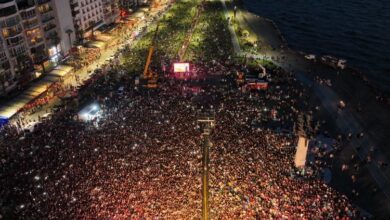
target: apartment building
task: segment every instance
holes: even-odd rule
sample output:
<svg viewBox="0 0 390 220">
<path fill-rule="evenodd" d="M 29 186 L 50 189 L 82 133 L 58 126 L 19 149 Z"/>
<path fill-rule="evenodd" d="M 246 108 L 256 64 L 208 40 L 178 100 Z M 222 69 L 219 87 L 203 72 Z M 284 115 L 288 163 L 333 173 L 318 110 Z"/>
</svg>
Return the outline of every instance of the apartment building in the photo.
<svg viewBox="0 0 390 220">
<path fill-rule="evenodd" d="M 48 65 L 55 63 L 63 56 L 68 54 L 73 45 L 91 34 L 92 30 L 96 30 L 99 26 L 112 23 L 119 17 L 119 0 L 0 0 L 0 95 L 5 94 L 13 89 L 26 84 L 36 77 L 39 73 L 43 73 Z"/>
<path fill-rule="evenodd" d="M 141 4 L 142 1 L 140 0 L 120 0 L 120 7 L 121 7 L 125 9 L 133 9 L 137 7 Z"/>
<path fill-rule="evenodd" d="M 0 27 L 1 31 L 0 38 L 0 93 L 5 93 L 17 86 L 17 84 L 22 85 L 29 82 L 34 77 L 35 69 L 43 71 L 49 60 L 57 61 L 61 50 L 59 45 L 60 39 L 58 35 L 58 30 L 55 11 L 50 0 L 0 0 Z"/>
<path fill-rule="evenodd" d="M 71 10 L 74 25 L 76 32 L 77 40 L 82 42 L 84 38 L 90 36 L 93 30 L 94 30 L 105 24 L 110 24 L 114 22 L 119 16 L 119 0 L 70 0 Z"/>
</svg>

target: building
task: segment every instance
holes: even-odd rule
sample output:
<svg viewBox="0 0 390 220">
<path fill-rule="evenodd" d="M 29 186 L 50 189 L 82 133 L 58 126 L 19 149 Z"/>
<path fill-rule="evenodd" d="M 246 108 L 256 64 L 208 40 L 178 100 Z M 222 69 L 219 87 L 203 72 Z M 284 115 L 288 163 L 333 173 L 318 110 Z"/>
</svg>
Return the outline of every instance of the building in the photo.
<svg viewBox="0 0 390 220">
<path fill-rule="evenodd" d="M 120 0 L 120 7 L 124 9 L 133 9 L 137 8 L 140 4 L 141 1 L 139 0 Z"/>
<path fill-rule="evenodd" d="M 114 22 L 119 16 L 119 0 L 70 0 L 70 6 L 75 30 L 76 38 L 78 42 L 84 42 L 85 38 L 91 36 L 96 29 L 105 24 L 110 24 Z"/>
<path fill-rule="evenodd" d="M 0 95 L 6 94 L 13 89 L 25 85 L 45 71 L 51 65 L 56 65 L 60 58 L 68 54 L 74 44 L 83 42 L 85 38 L 89 36 L 99 27 L 105 24 L 112 24 L 119 16 L 119 0 L 0 0 Z"/>
<path fill-rule="evenodd" d="M 116 20 L 119 16 L 120 11 L 119 10 L 119 0 L 102 0 L 103 10 L 103 22 L 106 24 L 110 24 L 116 21 Z"/>
<path fill-rule="evenodd" d="M 61 50 L 59 44 L 60 40 L 57 27 L 56 13 L 50 0 L 0 0 L 0 26 L 1 30 L 0 39 L 0 58 L 1 62 L 0 75 L 0 93 L 5 93 L 17 86 L 22 86 L 30 81 L 34 77 L 35 69 L 43 72 L 50 60 L 57 61 Z"/>
</svg>

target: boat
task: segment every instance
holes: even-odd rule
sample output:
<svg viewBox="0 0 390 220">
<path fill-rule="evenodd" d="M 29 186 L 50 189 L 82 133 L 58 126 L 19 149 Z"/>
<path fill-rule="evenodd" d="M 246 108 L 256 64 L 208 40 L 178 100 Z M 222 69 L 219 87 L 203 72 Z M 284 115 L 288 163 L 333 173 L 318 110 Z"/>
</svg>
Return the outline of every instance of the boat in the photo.
<svg viewBox="0 0 390 220">
<path fill-rule="evenodd" d="M 345 69 L 346 67 L 346 63 L 347 61 L 343 59 L 339 59 L 328 55 L 321 57 L 321 61 L 322 63 L 330 66 L 337 69 Z"/>
<path fill-rule="evenodd" d="M 309 55 L 305 55 L 305 57 L 307 60 L 311 60 L 316 61 L 316 56 L 312 54 L 307 54 Z"/>
</svg>

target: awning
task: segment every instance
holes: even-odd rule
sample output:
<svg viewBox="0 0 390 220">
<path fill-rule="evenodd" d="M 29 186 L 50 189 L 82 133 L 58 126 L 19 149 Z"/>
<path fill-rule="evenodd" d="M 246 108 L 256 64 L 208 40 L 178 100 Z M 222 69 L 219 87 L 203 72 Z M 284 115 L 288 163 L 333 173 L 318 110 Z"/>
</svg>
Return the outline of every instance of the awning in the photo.
<svg viewBox="0 0 390 220">
<path fill-rule="evenodd" d="M 7 124 L 8 124 L 8 118 L 0 117 L 0 128 Z"/>
<path fill-rule="evenodd" d="M 30 96 L 37 97 L 41 95 L 43 93 L 54 83 L 49 81 L 43 80 L 41 80 L 35 83 L 22 94 L 26 94 Z"/>
<path fill-rule="evenodd" d="M 14 99 L 4 105 L 0 107 L 0 117 L 8 119 L 14 115 L 22 108 L 27 104 L 31 102 L 35 99 L 41 95 L 54 83 L 58 82 L 59 78 L 73 71 L 73 67 L 65 65 L 59 65 L 52 71 L 44 77 L 38 81 L 31 84 L 30 87 Z"/>
<path fill-rule="evenodd" d="M 33 98 L 28 96 L 20 96 L 0 108 L 0 117 L 3 118 L 8 119 L 10 118 L 18 112 L 19 110 L 20 109 L 30 102 Z"/>
<path fill-rule="evenodd" d="M 113 38 L 113 37 L 107 34 L 101 34 L 97 36 L 96 35 L 96 39 L 100 41 L 107 42 L 111 41 Z"/>
</svg>

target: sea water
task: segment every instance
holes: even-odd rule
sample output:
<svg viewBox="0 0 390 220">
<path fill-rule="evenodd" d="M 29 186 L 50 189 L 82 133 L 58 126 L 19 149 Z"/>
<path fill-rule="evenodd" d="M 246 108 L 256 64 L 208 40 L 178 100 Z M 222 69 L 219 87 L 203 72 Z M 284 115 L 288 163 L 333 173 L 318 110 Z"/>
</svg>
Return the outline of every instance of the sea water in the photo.
<svg viewBox="0 0 390 220">
<path fill-rule="evenodd" d="M 331 55 L 338 58 L 346 59 L 349 65 L 361 70 L 372 82 L 389 92 L 390 90 L 390 0 L 244 0 L 246 8 L 250 11 L 274 21 L 281 31 L 291 48 L 305 52 L 320 55 Z"/>
</svg>

